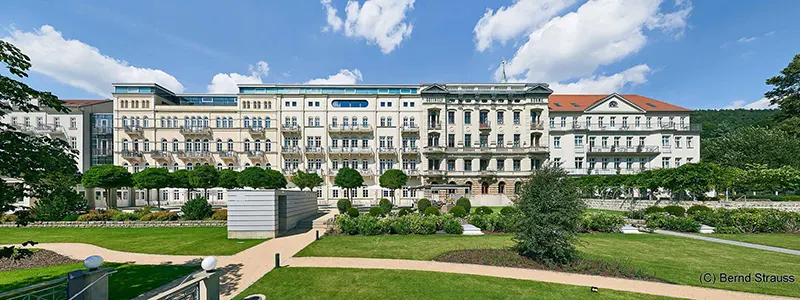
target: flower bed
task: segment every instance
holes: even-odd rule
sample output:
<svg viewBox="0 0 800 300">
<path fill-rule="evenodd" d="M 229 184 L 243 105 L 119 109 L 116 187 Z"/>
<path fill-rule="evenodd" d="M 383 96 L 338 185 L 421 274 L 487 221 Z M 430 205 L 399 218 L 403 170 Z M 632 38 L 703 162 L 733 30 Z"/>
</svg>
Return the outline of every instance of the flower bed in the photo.
<svg viewBox="0 0 800 300">
<path fill-rule="evenodd" d="M 36 268 L 81 262 L 80 260 L 76 260 L 49 250 L 39 249 L 31 249 L 32 251 L 30 256 L 19 258 L 0 258 L 0 271 L 6 271 L 23 269 Z"/>
</svg>

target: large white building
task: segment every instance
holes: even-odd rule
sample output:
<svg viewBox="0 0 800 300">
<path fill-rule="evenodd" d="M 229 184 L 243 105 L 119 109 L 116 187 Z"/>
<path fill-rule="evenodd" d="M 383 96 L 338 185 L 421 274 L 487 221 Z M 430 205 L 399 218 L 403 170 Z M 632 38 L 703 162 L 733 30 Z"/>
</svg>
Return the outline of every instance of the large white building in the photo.
<svg viewBox="0 0 800 300">
<path fill-rule="evenodd" d="M 553 95 L 546 84 L 505 83 L 487 84 L 343 85 L 295 85 L 243 84 L 236 95 L 200 95 L 176 94 L 156 84 L 114 83 L 114 163 L 136 172 L 148 167 L 164 167 L 172 170 L 189 169 L 202 164 L 237 170 L 252 166 L 276 169 L 289 176 L 298 170 L 319 173 L 326 181 L 318 192 L 321 201 L 329 201 L 351 196 L 331 183 L 339 168 L 354 168 L 364 176 L 365 186 L 356 190 L 353 199 L 368 202 L 393 194 L 378 187 L 378 177 L 387 169 L 400 169 L 410 176 L 409 187 L 443 184 L 468 185 L 476 203 L 507 203 L 531 171 L 547 163 L 557 162 L 574 174 L 605 174 L 628 173 L 656 167 L 670 167 L 699 159 L 699 131 L 689 124 L 688 110 L 638 95 Z M 399 197 L 405 205 L 418 198 L 438 196 L 411 189 L 403 189 Z M 177 203 L 186 201 L 183 191 L 164 189 L 162 200 Z M 224 203 L 224 192 L 212 191 L 209 196 L 212 202 Z"/>
</svg>

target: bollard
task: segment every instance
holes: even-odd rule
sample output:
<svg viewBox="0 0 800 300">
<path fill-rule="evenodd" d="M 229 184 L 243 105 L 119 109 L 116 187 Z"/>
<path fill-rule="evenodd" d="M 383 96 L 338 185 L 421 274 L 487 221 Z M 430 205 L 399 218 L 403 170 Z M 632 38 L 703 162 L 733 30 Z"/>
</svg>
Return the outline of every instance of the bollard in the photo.
<svg viewBox="0 0 800 300">
<path fill-rule="evenodd" d="M 319 230 L 316 230 L 316 240 L 319 240 Z"/>
<path fill-rule="evenodd" d="M 275 255 L 275 268 L 280 268 L 280 255 L 281 254 L 277 253 Z"/>
</svg>

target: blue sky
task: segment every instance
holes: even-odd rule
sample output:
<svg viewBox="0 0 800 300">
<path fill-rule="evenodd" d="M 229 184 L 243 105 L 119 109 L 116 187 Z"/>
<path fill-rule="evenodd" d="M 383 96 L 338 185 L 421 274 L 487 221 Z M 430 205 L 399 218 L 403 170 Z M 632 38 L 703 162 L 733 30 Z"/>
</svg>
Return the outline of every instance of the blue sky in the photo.
<svg viewBox="0 0 800 300">
<path fill-rule="evenodd" d="M 792 29 L 800 8 L 796 0 L 747 1 L 625 0 L 414 1 L 410 0 L 233 1 L 138 1 L 134 4 L 116 1 L 51 1 L 29 0 L 6 3 L 0 12 L 1 38 L 14 43 L 31 57 L 34 68 L 26 82 L 37 88 L 51 91 L 63 99 L 90 99 L 110 96 L 112 81 L 155 81 L 184 93 L 229 92 L 237 82 L 290 83 L 359 83 L 494 82 L 500 79 L 497 69 L 503 57 L 508 60 L 507 71 L 510 81 L 550 82 L 557 93 L 636 93 L 691 108 L 764 107 L 763 94 L 768 88 L 763 81 L 779 72 L 800 49 L 800 31 Z"/>
</svg>

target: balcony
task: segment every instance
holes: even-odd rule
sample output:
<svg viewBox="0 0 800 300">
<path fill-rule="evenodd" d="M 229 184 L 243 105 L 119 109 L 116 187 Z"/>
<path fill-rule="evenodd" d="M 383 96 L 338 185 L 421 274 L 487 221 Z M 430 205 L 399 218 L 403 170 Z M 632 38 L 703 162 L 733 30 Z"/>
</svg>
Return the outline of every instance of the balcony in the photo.
<svg viewBox="0 0 800 300">
<path fill-rule="evenodd" d="M 401 128 L 401 132 L 404 133 L 417 133 L 419 132 L 419 128 L 418 125 L 411 123 L 413 124 L 404 124 Z"/>
<path fill-rule="evenodd" d="M 545 128 L 544 123 L 540 121 L 538 122 L 531 123 L 530 128 L 532 130 L 544 130 Z"/>
<path fill-rule="evenodd" d="M 371 176 L 373 175 L 373 171 L 369 169 L 357 169 L 358 172 L 363 176 Z"/>
<path fill-rule="evenodd" d="M 633 146 L 629 147 L 625 146 L 598 147 L 588 146 L 587 153 L 592 154 L 596 153 L 601 154 L 624 154 L 628 155 L 633 154 L 641 154 L 645 155 L 658 154 L 660 151 L 659 146 L 643 146 Z"/>
<path fill-rule="evenodd" d="M 95 157 L 110 156 L 114 153 L 113 152 L 112 149 L 108 148 L 104 148 L 100 149 L 96 148 L 92 148 L 94 149 L 91 149 L 91 155 Z"/>
<path fill-rule="evenodd" d="M 248 131 L 251 135 L 256 136 L 263 136 L 265 133 L 265 128 L 259 127 L 248 127 Z"/>
<path fill-rule="evenodd" d="M 380 147 L 378 150 L 379 154 L 382 155 L 396 155 L 397 153 L 395 149 L 396 148 L 386 147 Z"/>
<path fill-rule="evenodd" d="M 155 151 L 151 152 L 151 158 L 156 159 L 154 160 L 170 161 L 172 160 L 172 156 L 169 152 L 165 151 Z"/>
<path fill-rule="evenodd" d="M 368 147 L 330 147 L 329 150 L 329 154 L 334 155 L 343 155 L 347 154 L 350 155 L 369 154 L 373 154 L 373 152 L 372 148 Z"/>
<path fill-rule="evenodd" d="M 325 149 L 322 147 L 306 147 L 305 150 L 305 154 L 308 155 L 324 155 L 325 153 Z"/>
<path fill-rule="evenodd" d="M 281 150 L 282 153 L 288 155 L 300 155 L 301 153 L 302 152 L 300 147 L 292 146 L 283 146 Z"/>
<path fill-rule="evenodd" d="M 402 171 L 408 176 L 419 176 L 420 173 L 419 170 L 415 169 L 403 169 Z"/>
<path fill-rule="evenodd" d="M 511 147 L 507 147 L 487 148 L 491 151 L 492 150 L 497 153 L 514 154 L 527 154 L 540 153 L 544 153 L 548 152 L 548 146 L 513 146 Z M 481 152 L 486 152 L 486 150 L 481 150 Z M 484 148 L 479 148 L 482 149 Z"/>
<path fill-rule="evenodd" d="M 363 125 L 358 125 L 354 126 L 350 125 L 331 125 L 329 126 L 329 130 L 330 132 L 353 133 L 368 133 L 373 131 L 373 129 L 371 125 L 365 125 L 361 124 Z"/>
<path fill-rule="evenodd" d="M 63 129 L 63 128 L 59 126 L 43 124 L 39 124 L 35 129 L 34 127 L 34 132 L 38 134 L 45 134 L 53 136 L 65 136 L 66 134 Z"/>
<path fill-rule="evenodd" d="M 400 148 L 400 153 L 404 155 L 415 155 L 419 154 L 419 148 L 415 147 L 402 147 L 404 148 Z"/>
<path fill-rule="evenodd" d="M 183 126 L 181 127 L 180 128 L 180 133 L 184 135 L 185 136 L 203 136 L 210 135 L 212 130 L 208 127 L 187 127 Z"/>
<path fill-rule="evenodd" d="M 283 126 L 280 128 L 281 132 L 286 133 L 299 133 L 301 132 L 301 128 L 299 125 L 295 125 L 285 124 L 285 126 Z"/>
<path fill-rule="evenodd" d="M 311 168 L 307 168 L 304 172 L 311 174 L 316 174 L 322 176 L 325 174 L 324 170 L 322 169 Z"/>
<path fill-rule="evenodd" d="M 265 153 L 261 151 L 247 151 L 247 157 L 252 160 L 261 160 L 265 159 Z"/>
<path fill-rule="evenodd" d="M 441 177 L 445 175 L 445 171 L 441 170 L 426 170 L 425 173 L 426 176 L 435 177 Z"/>
<path fill-rule="evenodd" d="M 288 176 L 292 176 L 296 174 L 298 170 L 296 169 L 284 169 L 281 171 L 283 175 Z"/>
<path fill-rule="evenodd" d="M 232 151 L 221 151 L 223 152 L 219 152 L 220 159 L 230 161 L 235 160 L 237 157 L 236 152 Z"/>
<path fill-rule="evenodd" d="M 139 126 L 129 126 L 125 125 L 127 126 L 123 126 L 123 130 L 126 134 L 131 135 L 141 135 L 143 132 L 143 128 Z"/>
<path fill-rule="evenodd" d="M 210 152 L 206 151 L 182 151 L 177 153 L 178 158 L 183 159 L 181 160 L 192 159 L 208 159 L 211 157 Z"/>
<path fill-rule="evenodd" d="M 445 147 L 439 146 L 429 146 L 423 148 L 423 152 L 427 154 L 442 154 L 446 151 Z"/>
<path fill-rule="evenodd" d="M 124 150 L 120 152 L 122 159 L 135 160 L 141 160 L 143 155 L 142 152 L 136 150 L 132 151 L 128 150 Z"/>
<path fill-rule="evenodd" d="M 487 120 L 482 120 L 484 121 L 479 122 L 479 130 L 485 131 L 486 130 L 491 130 L 491 122 Z"/>
<path fill-rule="evenodd" d="M 494 177 L 497 175 L 497 171 L 493 170 L 480 170 L 477 174 L 481 177 Z"/>
<path fill-rule="evenodd" d="M 442 126 L 441 122 L 429 122 L 428 125 L 428 130 L 435 130 L 439 131 L 442 130 Z"/>
</svg>

